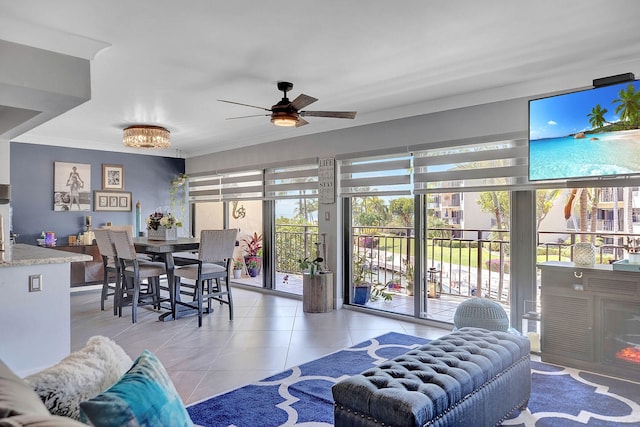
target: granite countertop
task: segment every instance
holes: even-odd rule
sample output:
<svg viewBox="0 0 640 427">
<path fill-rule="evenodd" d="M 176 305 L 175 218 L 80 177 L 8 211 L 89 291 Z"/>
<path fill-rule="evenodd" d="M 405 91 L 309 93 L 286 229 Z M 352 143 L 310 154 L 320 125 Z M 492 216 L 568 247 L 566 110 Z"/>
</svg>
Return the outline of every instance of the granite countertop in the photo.
<svg viewBox="0 0 640 427">
<path fill-rule="evenodd" d="M 26 266 L 44 264 L 56 264 L 73 262 L 92 261 L 93 257 L 89 255 L 75 253 L 57 250 L 50 248 L 24 244 L 6 245 L 5 251 L 0 252 L 0 267 Z"/>
</svg>

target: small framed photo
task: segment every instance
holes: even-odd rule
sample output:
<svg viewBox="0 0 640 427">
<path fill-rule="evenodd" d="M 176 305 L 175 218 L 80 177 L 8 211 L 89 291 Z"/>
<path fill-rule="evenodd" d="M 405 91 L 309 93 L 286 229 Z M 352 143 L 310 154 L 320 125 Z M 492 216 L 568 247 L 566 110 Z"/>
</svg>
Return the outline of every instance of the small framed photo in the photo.
<svg viewBox="0 0 640 427">
<path fill-rule="evenodd" d="M 124 190 L 124 167 L 120 165 L 102 164 L 102 190 Z"/>
<path fill-rule="evenodd" d="M 124 192 L 104 191 L 94 190 L 94 211 L 113 211 L 128 212 L 132 211 L 132 203 L 131 205 L 132 196 L 132 192 Z"/>
</svg>

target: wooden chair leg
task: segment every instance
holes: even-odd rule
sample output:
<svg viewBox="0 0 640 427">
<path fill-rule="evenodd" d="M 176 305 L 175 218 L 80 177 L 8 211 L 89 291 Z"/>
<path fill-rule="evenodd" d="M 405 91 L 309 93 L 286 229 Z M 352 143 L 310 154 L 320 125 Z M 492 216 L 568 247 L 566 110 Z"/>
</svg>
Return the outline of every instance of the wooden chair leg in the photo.
<svg viewBox="0 0 640 427">
<path fill-rule="evenodd" d="M 154 278 L 149 278 L 150 284 L 151 287 L 152 285 L 152 295 L 153 305 L 154 309 L 160 310 L 160 288 L 159 277 L 152 277 Z"/>
<path fill-rule="evenodd" d="M 233 306 L 232 295 L 230 287 L 230 280 L 227 276 L 226 283 L 227 297 L 229 309 L 229 317 L 230 321 L 233 320 Z"/>
<path fill-rule="evenodd" d="M 121 278 L 119 270 L 116 269 L 115 277 L 115 281 L 113 309 L 113 314 L 115 317 L 118 313 L 118 309 L 120 302 L 120 294 L 121 282 Z"/>
<path fill-rule="evenodd" d="M 207 296 L 210 296 L 212 293 L 212 279 L 208 279 L 210 280 L 207 280 Z M 213 311 L 211 305 L 211 298 L 208 297 L 207 300 L 207 307 L 208 313 L 212 313 Z"/>
<path fill-rule="evenodd" d="M 104 268 L 103 284 L 102 288 L 101 297 L 101 311 L 104 311 L 104 303 L 107 298 L 108 294 L 108 272 L 106 268 Z"/>
<path fill-rule="evenodd" d="M 127 289 L 128 283 L 129 278 L 125 277 L 122 277 L 119 290 L 119 297 L 118 316 L 122 318 L 122 309 L 124 305 L 125 298 L 124 297 L 125 293 L 128 295 Z"/>
<path fill-rule="evenodd" d="M 170 296 L 172 316 L 173 320 L 176 320 L 176 302 L 178 299 L 178 295 L 180 288 L 180 277 L 176 276 L 174 278 L 173 286 L 170 286 Z"/>
<path fill-rule="evenodd" d="M 204 283 L 200 281 L 196 281 L 196 294 L 198 310 L 198 326 L 201 327 L 202 325 L 203 308 L 202 299 L 202 287 Z"/>
<path fill-rule="evenodd" d="M 134 279 L 133 282 L 133 291 L 132 312 L 132 322 L 135 323 L 137 322 L 137 307 L 139 302 L 140 290 L 140 285 L 139 280 Z"/>
</svg>

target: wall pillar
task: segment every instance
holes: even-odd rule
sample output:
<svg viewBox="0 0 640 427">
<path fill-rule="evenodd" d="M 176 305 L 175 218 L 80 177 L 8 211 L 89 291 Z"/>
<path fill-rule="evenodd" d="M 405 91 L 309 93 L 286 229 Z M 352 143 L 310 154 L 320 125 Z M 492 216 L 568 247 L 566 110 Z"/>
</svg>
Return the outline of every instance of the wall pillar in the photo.
<svg viewBox="0 0 640 427">
<path fill-rule="evenodd" d="M 510 314 L 510 326 L 519 330 L 524 309 L 524 300 L 536 300 L 536 190 L 530 190 L 526 191 L 512 191 L 511 196 L 511 226 L 510 265 L 511 287 L 510 303 L 511 307 Z"/>
</svg>

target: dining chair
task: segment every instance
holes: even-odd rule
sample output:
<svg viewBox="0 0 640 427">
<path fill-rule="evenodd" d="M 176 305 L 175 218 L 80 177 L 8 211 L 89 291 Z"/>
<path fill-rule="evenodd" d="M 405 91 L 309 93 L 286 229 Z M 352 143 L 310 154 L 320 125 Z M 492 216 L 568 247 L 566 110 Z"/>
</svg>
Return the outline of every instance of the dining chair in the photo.
<svg viewBox="0 0 640 427">
<path fill-rule="evenodd" d="M 118 312 L 118 302 L 117 298 L 121 280 L 119 262 L 116 255 L 115 249 L 110 237 L 110 230 L 106 229 L 97 229 L 94 231 L 98 249 L 103 261 L 103 282 L 101 298 L 101 310 L 104 311 L 105 302 L 109 296 L 113 296 L 113 311 L 114 317 Z M 113 287 L 110 283 L 114 283 Z"/>
<path fill-rule="evenodd" d="M 164 263 L 160 262 L 144 262 L 138 259 L 131 236 L 125 231 L 118 231 L 114 230 L 110 232 L 111 239 L 114 244 L 122 275 L 122 283 L 119 289 L 118 296 L 118 303 L 119 316 L 122 317 L 122 307 L 131 304 L 132 308 L 132 322 L 137 323 L 137 306 L 152 305 L 159 310 L 161 302 L 168 300 L 161 298 L 160 289 L 160 276 L 166 274 L 166 268 Z M 148 290 L 144 293 L 141 292 L 142 280 L 146 280 L 148 284 Z"/>
<path fill-rule="evenodd" d="M 233 321 L 233 302 L 230 284 L 230 267 L 233 257 L 238 231 L 237 229 L 226 229 L 222 230 L 202 230 L 200 234 L 200 244 L 197 260 L 181 259 L 175 263 L 184 264 L 174 270 L 175 280 L 174 284 L 173 313 L 175 319 L 176 306 L 181 305 L 198 311 L 198 326 L 202 327 L 203 300 L 207 300 L 207 312 L 212 313 L 211 300 L 215 300 L 229 306 L 229 319 Z M 193 296 L 193 302 L 181 301 L 181 294 Z M 182 284 L 183 279 L 191 280 L 193 284 Z"/>
</svg>

